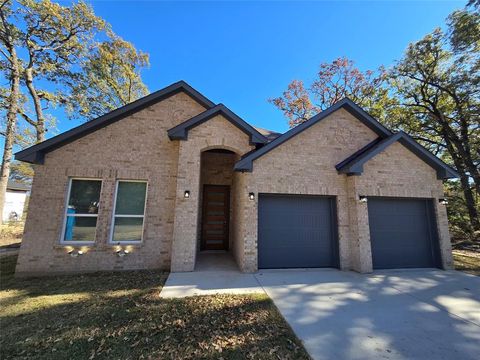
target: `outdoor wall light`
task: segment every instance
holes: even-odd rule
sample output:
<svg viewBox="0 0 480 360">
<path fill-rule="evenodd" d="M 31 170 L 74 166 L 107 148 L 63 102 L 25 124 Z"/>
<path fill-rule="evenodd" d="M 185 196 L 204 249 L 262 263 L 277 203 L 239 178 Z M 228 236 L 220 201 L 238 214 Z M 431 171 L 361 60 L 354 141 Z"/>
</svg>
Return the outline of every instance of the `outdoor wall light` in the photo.
<svg viewBox="0 0 480 360">
<path fill-rule="evenodd" d="M 85 253 L 81 250 L 77 250 L 73 249 L 68 252 L 68 253 L 71 257 L 75 258 L 84 254 Z"/>
<path fill-rule="evenodd" d="M 184 198 L 189 198 L 190 196 L 190 191 L 189 190 L 185 190 L 184 194 Z"/>
<path fill-rule="evenodd" d="M 447 205 L 448 203 L 448 199 L 444 198 L 439 198 L 438 200 L 441 205 Z"/>
<path fill-rule="evenodd" d="M 125 249 L 121 248 L 116 251 L 117 256 L 122 257 L 123 257 L 129 254 L 129 251 Z"/>
<path fill-rule="evenodd" d="M 248 196 L 249 198 L 249 200 L 253 201 L 255 198 L 255 194 L 252 192 L 250 192 Z"/>
<path fill-rule="evenodd" d="M 363 203 L 367 203 L 367 196 L 360 195 L 359 198 L 359 202 Z"/>
</svg>

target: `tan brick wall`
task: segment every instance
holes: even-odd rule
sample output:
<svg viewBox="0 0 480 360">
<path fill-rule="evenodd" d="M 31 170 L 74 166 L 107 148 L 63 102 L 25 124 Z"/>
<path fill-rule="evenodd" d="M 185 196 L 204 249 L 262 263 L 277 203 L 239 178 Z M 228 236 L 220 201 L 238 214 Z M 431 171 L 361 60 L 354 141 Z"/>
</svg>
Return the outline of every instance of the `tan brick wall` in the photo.
<svg viewBox="0 0 480 360">
<path fill-rule="evenodd" d="M 44 165 L 36 168 L 24 238 L 17 266 L 17 274 L 32 274 L 143 268 L 162 268 L 174 271 L 193 271 L 198 245 L 201 214 L 201 193 L 203 184 L 231 184 L 231 214 L 230 233 L 231 249 L 241 270 L 247 272 L 257 271 L 257 208 L 259 193 L 303 194 L 333 196 L 336 200 L 340 263 L 341 269 L 352 269 L 362 272 L 372 271 L 367 205 L 358 202 L 358 195 L 437 198 L 443 195 L 442 182 L 436 179 L 435 171 L 401 145 L 395 144 L 365 164 L 363 175 L 350 177 L 336 172 L 335 165 L 378 136 L 343 108 L 253 162 L 253 173 L 232 173 L 233 159 L 214 154 L 204 153 L 202 166 L 202 152 L 211 149 L 225 149 L 235 152 L 237 158 L 253 149 L 246 134 L 220 115 L 190 130 L 187 141 L 169 141 L 167 134 L 168 129 L 203 111 L 202 107 L 185 94 L 180 93 L 140 112 L 47 154 Z M 70 258 L 65 247 L 59 244 L 64 213 L 68 180 L 71 176 L 103 179 L 95 245 L 88 248 L 86 254 L 77 258 Z M 120 258 L 114 253 L 115 247 L 108 243 L 114 197 L 115 181 L 119 179 L 145 180 L 149 181 L 143 244 L 132 248 L 130 255 Z M 445 207 L 434 200 L 444 268 L 451 267 L 451 251 Z M 248 192 L 254 192 L 256 197 L 254 201 L 248 199 Z M 184 199 L 184 190 L 190 190 L 190 198 Z"/>
<path fill-rule="evenodd" d="M 251 206 L 255 204 L 255 202 L 248 199 L 248 192 L 247 179 L 249 174 L 245 173 L 235 172 L 234 174 L 232 191 L 233 197 L 233 213 L 231 226 L 232 244 L 232 252 L 241 271 L 248 272 L 255 271 L 257 267 L 256 264 L 257 255 L 256 250 L 256 244 L 251 244 L 250 242 L 252 238 L 250 231 L 250 222 L 255 220 L 250 217 Z M 246 259 L 250 260 L 247 263 Z"/>
<path fill-rule="evenodd" d="M 179 93 L 154 105 L 47 154 L 45 158 L 45 164 L 35 166 L 35 173 L 25 231 L 17 267 L 17 275 L 124 269 L 153 268 L 169 268 L 175 204 L 176 180 L 179 143 L 168 139 L 167 130 L 201 112 L 205 109 L 184 93 Z M 64 214 L 67 189 L 69 177 L 84 177 L 99 178 L 103 180 L 95 245 L 90 247 L 86 254 L 77 258 L 70 258 L 65 247 L 59 244 Z M 140 179 L 149 181 L 143 244 L 133 247 L 131 254 L 122 258 L 115 255 L 114 248 L 108 243 L 111 221 L 115 183 L 116 179 Z"/>
<path fill-rule="evenodd" d="M 255 192 L 257 197 L 255 202 L 245 202 L 243 228 L 243 256 L 237 256 L 244 271 L 255 271 L 257 267 L 257 206 L 259 193 L 270 193 L 327 195 L 336 197 L 340 264 L 341 269 L 351 269 L 361 272 L 368 272 L 372 270 L 371 249 L 367 205 L 358 201 L 358 195 L 377 196 L 419 197 L 438 199 L 443 194 L 442 181 L 437 180 L 435 171 L 415 155 L 399 144 L 394 144 L 365 164 L 364 175 L 350 177 L 336 172 L 335 165 L 377 137 L 372 131 L 346 111 L 340 110 L 253 162 L 253 172 L 244 174 L 243 192 Z M 436 205 L 437 219 L 444 268 L 451 268 L 450 240 L 445 209 L 438 206 L 438 201 L 434 201 Z"/>
<path fill-rule="evenodd" d="M 451 246 L 446 209 L 444 205 L 440 205 L 438 201 L 444 194 L 442 181 L 437 179 L 436 171 L 400 143 L 395 143 L 364 164 L 364 173 L 357 178 L 356 195 L 395 197 L 422 198 L 433 199 L 435 211 L 443 268 L 448 269 L 453 267 L 451 251 Z M 369 238 L 368 229 L 368 216 L 363 220 L 364 226 L 363 236 Z M 364 209 L 368 206 L 364 204 Z"/>
<path fill-rule="evenodd" d="M 233 170 L 234 164 L 239 158 L 239 156 L 235 156 L 235 154 L 208 152 L 203 152 L 201 155 L 201 178 L 202 184 L 217 185 L 225 185 L 232 186 Z"/>
<path fill-rule="evenodd" d="M 347 185 L 347 175 L 338 175 L 335 165 L 359 149 L 378 137 L 375 133 L 345 110 L 341 109 L 258 159 L 253 162 L 253 173 L 245 174 L 248 178 L 245 192 L 255 192 L 257 196 L 255 202 L 246 202 L 246 221 L 248 225 L 245 231 L 245 257 L 243 267 L 249 271 L 255 271 L 257 267 L 257 215 L 258 193 L 274 193 L 336 196 L 340 266 L 343 270 L 351 268 L 351 258 L 350 249 L 352 236 L 351 232 L 349 215 Z"/>
<path fill-rule="evenodd" d="M 177 204 L 175 210 L 175 220 L 172 250 L 172 271 L 193 271 L 195 264 L 198 232 L 200 218 L 198 212 L 198 207 L 200 203 L 200 197 L 201 185 L 200 181 L 201 165 L 201 152 L 211 149 L 224 149 L 232 151 L 239 155 L 246 153 L 254 148 L 249 143 L 249 136 L 242 131 L 222 116 L 218 115 L 208 121 L 190 130 L 188 134 L 188 141 L 180 141 L 177 181 Z M 191 197 L 186 200 L 183 196 L 185 190 L 191 190 Z"/>
</svg>

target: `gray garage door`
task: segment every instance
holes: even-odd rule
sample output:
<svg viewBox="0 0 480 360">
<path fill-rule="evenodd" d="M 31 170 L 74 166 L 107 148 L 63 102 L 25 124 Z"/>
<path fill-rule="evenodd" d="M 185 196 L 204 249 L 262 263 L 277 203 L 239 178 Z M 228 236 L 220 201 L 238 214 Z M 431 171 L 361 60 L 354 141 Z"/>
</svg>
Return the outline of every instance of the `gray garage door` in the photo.
<svg viewBox="0 0 480 360">
<path fill-rule="evenodd" d="M 435 219 L 431 200 L 414 199 L 368 198 L 368 205 L 373 266 L 374 269 L 402 268 L 435 267 L 439 266 L 438 243 Z"/>
<path fill-rule="evenodd" d="M 338 262 L 336 236 L 334 223 L 335 215 L 335 204 L 333 198 L 313 196 L 297 196 L 263 194 L 259 195 L 258 223 L 258 254 L 259 268 L 332 267 L 336 267 Z"/>
</svg>

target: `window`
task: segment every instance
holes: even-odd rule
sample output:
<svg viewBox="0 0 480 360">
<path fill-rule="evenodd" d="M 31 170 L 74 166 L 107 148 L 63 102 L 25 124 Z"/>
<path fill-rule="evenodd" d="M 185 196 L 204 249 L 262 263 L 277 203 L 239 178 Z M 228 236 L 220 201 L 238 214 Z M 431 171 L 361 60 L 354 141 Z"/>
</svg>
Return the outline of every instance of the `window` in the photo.
<svg viewBox="0 0 480 360">
<path fill-rule="evenodd" d="M 117 181 L 116 194 L 111 238 L 111 242 L 117 243 L 126 242 L 138 242 L 142 241 L 144 218 L 146 198 L 147 183 L 143 181 Z"/>
<path fill-rule="evenodd" d="M 94 242 L 98 215 L 98 210 L 102 180 L 80 179 L 70 179 L 66 208 L 64 225 L 62 235 L 62 242 L 89 243 Z"/>
</svg>

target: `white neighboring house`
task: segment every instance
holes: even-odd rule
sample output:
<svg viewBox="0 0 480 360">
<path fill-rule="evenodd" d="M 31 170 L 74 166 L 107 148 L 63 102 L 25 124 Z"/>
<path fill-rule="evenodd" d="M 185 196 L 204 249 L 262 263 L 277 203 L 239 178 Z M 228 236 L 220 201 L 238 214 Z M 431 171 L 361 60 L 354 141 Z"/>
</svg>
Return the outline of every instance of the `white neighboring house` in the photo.
<svg viewBox="0 0 480 360">
<path fill-rule="evenodd" d="M 16 221 L 21 220 L 27 196 L 30 190 L 30 186 L 28 185 L 12 181 L 8 181 L 7 190 L 5 198 L 5 203 L 3 211 L 3 221 Z"/>
</svg>

